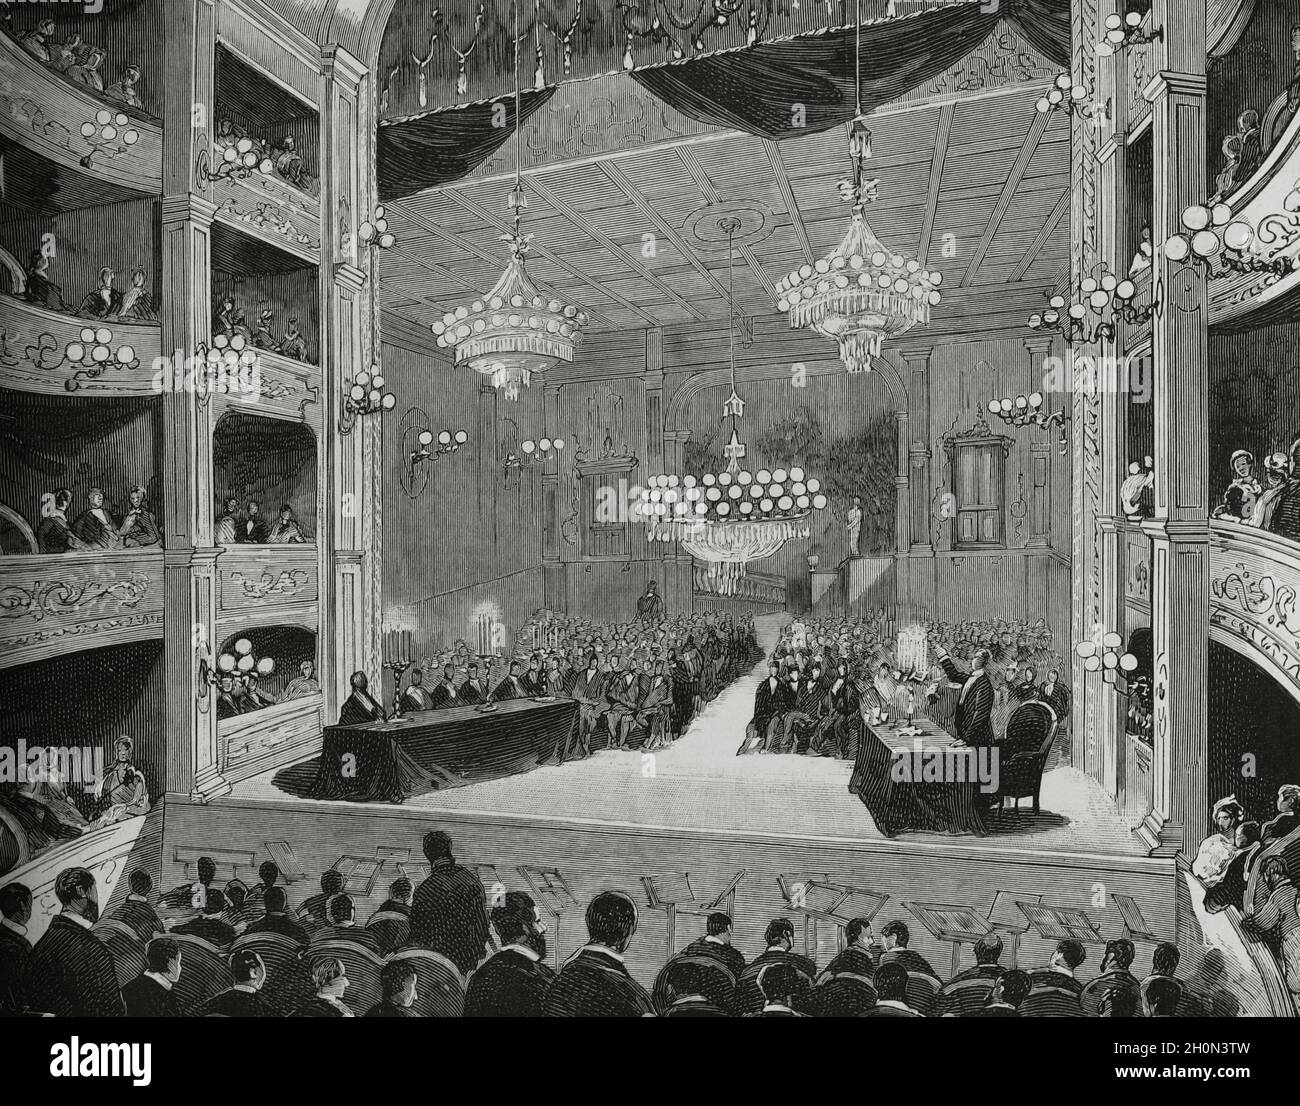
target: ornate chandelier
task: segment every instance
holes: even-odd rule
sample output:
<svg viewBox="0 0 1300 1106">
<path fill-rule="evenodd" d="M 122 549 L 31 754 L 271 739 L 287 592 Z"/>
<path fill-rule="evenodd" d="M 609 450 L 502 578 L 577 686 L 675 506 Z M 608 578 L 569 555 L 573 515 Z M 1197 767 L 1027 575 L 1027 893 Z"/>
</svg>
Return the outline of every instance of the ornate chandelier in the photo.
<svg viewBox="0 0 1300 1106">
<path fill-rule="evenodd" d="M 778 308 L 789 313 L 791 328 L 809 327 L 838 342 L 843 363 L 850 373 L 869 371 L 884 342 L 930 321 L 930 307 L 939 303 L 942 274 L 924 269 L 918 261 L 886 249 L 865 221 L 865 207 L 876 200 L 878 180 L 864 178 L 865 162 L 871 158 L 871 134 L 862 111 L 860 63 L 861 18 L 859 13 L 855 51 L 857 112 L 849 127 L 849 147 L 853 176 L 838 183 L 841 196 L 852 204 L 852 220 L 844 238 L 831 253 L 790 273 L 777 284 Z"/>
<path fill-rule="evenodd" d="M 722 453 L 729 460 L 724 471 L 692 475 L 664 474 L 653 476 L 641 491 L 638 508 L 646 523 L 647 538 L 652 541 L 679 541 L 694 558 L 705 565 L 707 576 L 719 595 L 732 595 L 749 562 L 773 555 L 791 538 L 809 537 L 808 512 L 825 508 L 827 501 L 816 478 L 808 478 L 800 467 L 752 472 L 740 466 L 747 450 L 738 433 L 738 420 L 743 417 L 744 403 L 737 391 L 734 362 L 734 281 L 732 275 L 732 244 L 740 221 L 728 218 L 719 225 L 728 234 L 731 366 L 731 392 L 723 407 L 723 417 L 731 419 L 731 436 Z"/>
<path fill-rule="evenodd" d="M 509 245 L 510 259 L 500 278 L 483 298 L 449 312 L 431 326 L 439 346 L 454 350 L 454 364 L 467 366 L 484 376 L 510 400 L 517 399 L 521 388 L 528 385 L 532 376 L 562 362 L 571 362 L 589 318 L 578 306 L 542 296 L 526 273 L 526 258 L 533 235 L 521 232 L 521 216 L 528 203 L 522 181 L 519 131 L 520 111 L 518 1 L 515 6 L 515 104 L 516 164 L 515 183 L 508 200 L 513 219 L 513 231 L 500 239 Z"/>
</svg>

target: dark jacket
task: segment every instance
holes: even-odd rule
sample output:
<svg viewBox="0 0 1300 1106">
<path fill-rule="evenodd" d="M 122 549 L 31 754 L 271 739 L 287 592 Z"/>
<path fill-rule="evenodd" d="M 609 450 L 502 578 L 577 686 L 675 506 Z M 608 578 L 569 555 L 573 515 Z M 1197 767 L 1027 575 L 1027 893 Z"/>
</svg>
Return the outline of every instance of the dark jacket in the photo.
<svg viewBox="0 0 1300 1106">
<path fill-rule="evenodd" d="M 443 860 L 434 865 L 429 876 L 416 890 L 411 909 L 411 944 L 440 953 L 450 959 L 464 975 L 477 966 L 483 958 L 489 931 L 485 893 L 481 882 L 475 874 L 451 860 Z"/>
<path fill-rule="evenodd" d="M 1078 980 L 1049 968 L 1031 971 L 1031 991 L 1019 1008 L 1019 1016 L 1024 1017 L 1084 1017 L 1079 999 L 1083 986 Z"/>
<path fill-rule="evenodd" d="M 375 933 L 357 925 L 345 926 L 331 924 L 316 930 L 310 942 L 313 947 L 323 942 L 332 941 L 347 941 L 363 947 L 379 956 L 383 954 L 379 940 Z"/>
<path fill-rule="evenodd" d="M 393 1018 L 416 1017 L 420 1016 L 415 1010 L 409 1007 L 399 1007 L 387 1001 L 382 1001 L 370 1009 L 363 1017 L 370 1018 Z"/>
<path fill-rule="evenodd" d="M 548 993 L 545 1013 L 546 1017 L 641 1017 L 653 1012 L 650 996 L 628 973 L 624 965 L 614 957 L 597 948 L 583 948 L 565 963 Z"/>
<path fill-rule="evenodd" d="M 1300 813 L 1288 811 L 1279 814 L 1262 827 L 1262 842 L 1267 844 L 1285 837 L 1300 827 Z"/>
<path fill-rule="evenodd" d="M 22 987 L 33 945 L 25 937 L 4 926 L 0 926 L 0 1016 L 9 1016 L 17 1013 L 23 1008 Z"/>
<path fill-rule="evenodd" d="M 746 965 L 744 955 L 732 945 L 707 940 L 702 937 L 688 944 L 680 955 L 710 958 L 716 960 L 730 970 L 735 977 L 739 978 Z"/>
<path fill-rule="evenodd" d="M 109 950 L 92 932 L 61 914 L 54 918 L 29 957 L 24 995 L 30 1008 L 61 1017 L 91 1017 L 124 1016 L 126 1012 Z"/>
<path fill-rule="evenodd" d="M 340 710 L 339 725 L 355 725 L 386 720 L 386 715 L 381 704 L 367 693 L 359 693 L 354 690 L 344 702 Z"/>
<path fill-rule="evenodd" d="M 220 993 L 206 1003 L 202 1009 L 202 1016 L 215 1015 L 230 1017 L 264 1017 L 271 1016 L 271 1012 L 259 992 L 240 991 L 232 988 Z"/>
<path fill-rule="evenodd" d="M 122 922 L 134 929 L 142 941 L 147 943 L 152 937 L 165 932 L 165 928 L 155 909 L 147 902 L 137 899 L 127 899 L 109 916 L 114 920 Z"/>
<path fill-rule="evenodd" d="M 951 681 L 961 684 L 964 697 L 960 691 L 955 710 L 955 722 L 956 736 L 970 746 L 988 746 L 994 743 L 992 720 L 992 711 L 994 703 L 994 689 L 987 671 L 973 683 L 969 690 L 965 690 L 965 683 L 973 673 L 959 667 L 949 658 L 942 658 L 940 663 L 945 673 Z"/>
<path fill-rule="evenodd" d="M 305 927 L 285 912 L 268 913 L 249 925 L 245 932 L 245 936 L 263 933 L 277 933 L 291 938 L 306 946 L 310 941 L 310 936 Z"/>
<path fill-rule="evenodd" d="M 318 1017 L 324 1018 L 347 1017 L 337 1005 L 319 997 L 313 997 L 294 1010 L 289 1016 L 296 1018 Z"/>
<path fill-rule="evenodd" d="M 181 925 L 174 927 L 172 932 L 199 937 L 218 948 L 226 948 L 233 943 L 237 935 L 235 929 L 229 924 L 217 918 L 200 915 Z"/>
<path fill-rule="evenodd" d="M 817 974 L 814 963 L 805 956 L 775 948 L 769 948 L 753 960 L 745 969 L 738 979 L 736 993 L 736 1006 L 739 1013 L 758 1013 L 766 1003 L 758 985 L 758 978 L 763 968 L 770 964 L 781 962 L 789 963 L 806 981 L 806 991 L 810 991 Z M 806 994 L 795 995 L 794 1006 L 799 1009 L 806 1000 Z"/>
<path fill-rule="evenodd" d="M 543 962 L 533 960 L 517 950 L 507 948 L 493 955 L 476 970 L 470 978 L 466 993 L 463 1013 L 465 1017 L 544 1017 L 548 993 L 556 979 L 556 973 Z"/>
<path fill-rule="evenodd" d="M 963 1016 L 978 1012 L 987 1004 L 998 978 L 1006 971 L 1000 964 L 978 965 L 961 972 L 945 984 L 938 994 L 933 1013 L 935 1017 L 948 1015 Z"/>
<path fill-rule="evenodd" d="M 144 973 L 122 987 L 122 995 L 125 1005 L 127 1017 L 180 1017 L 180 1011 L 174 990 L 166 988 Z"/>
</svg>

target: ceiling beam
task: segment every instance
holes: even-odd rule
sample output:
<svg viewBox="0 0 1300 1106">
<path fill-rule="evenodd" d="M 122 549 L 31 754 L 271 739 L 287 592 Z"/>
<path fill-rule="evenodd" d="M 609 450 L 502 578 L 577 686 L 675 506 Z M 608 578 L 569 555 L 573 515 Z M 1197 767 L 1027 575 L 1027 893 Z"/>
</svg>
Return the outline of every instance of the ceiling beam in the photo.
<svg viewBox="0 0 1300 1106">
<path fill-rule="evenodd" d="M 1051 120 L 1052 112 L 1035 113 L 1015 161 L 1006 179 L 997 202 L 978 245 L 959 283 L 963 287 L 971 285 L 978 270 L 982 264 L 1002 221 L 1009 209 L 1030 162 Z"/>
<path fill-rule="evenodd" d="M 699 189 L 706 202 L 711 205 L 721 203 L 723 198 L 709 177 L 694 150 L 688 147 L 678 147 L 676 153 Z M 741 244 L 738 251 L 749 266 L 756 279 L 769 295 L 775 295 L 774 283 L 769 279 L 751 246 Z"/>
<path fill-rule="evenodd" d="M 771 169 L 807 263 L 814 263 L 815 257 L 781 151 L 778 143 L 764 139 L 763 144 Z"/>
<path fill-rule="evenodd" d="M 558 196 L 543 183 L 539 177 L 533 177 L 529 184 L 541 198 L 571 221 L 575 227 L 603 245 L 623 263 L 629 266 L 659 291 L 662 295 L 688 312 L 693 318 L 701 320 L 709 317 L 688 299 L 678 293 L 636 258 L 631 256 L 610 237 L 593 226 L 584 214 Z"/>
<path fill-rule="evenodd" d="M 931 161 L 926 210 L 915 257 L 923 269 L 928 266 L 928 252 L 933 235 L 935 214 L 937 210 L 944 168 L 956 107 L 951 103 L 946 103 L 940 110 L 934 150 Z"/>
<path fill-rule="evenodd" d="M 1066 190 L 1044 222 L 1034 240 L 1011 275 L 1010 280 L 1016 282 L 1021 281 L 1033 263 L 1040 255 L 1046 244 L 1053 235 L 1070 209 L 1072 194 L 1071 190 Z"/>
</svg>

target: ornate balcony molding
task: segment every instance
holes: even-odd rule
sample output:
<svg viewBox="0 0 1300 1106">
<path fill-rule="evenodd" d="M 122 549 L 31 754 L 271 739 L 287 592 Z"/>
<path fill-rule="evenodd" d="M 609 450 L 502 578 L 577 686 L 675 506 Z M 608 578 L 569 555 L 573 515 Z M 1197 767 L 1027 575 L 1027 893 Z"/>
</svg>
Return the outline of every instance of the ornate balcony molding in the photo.
<svg viewBox="0 0 1300 1106">
<path fill-rule="evenodd" d="M 217 558 L 218 610 L 217 616 L 220 637 L 238 628 L 283 623 L 315 629 L 318 620 L 319 576 L 318 551 L 315 545 L 228 546 Z"/>
<path fill-rule="evenodd" d="M 295 189 L 274 176 L 257 172 L 244 179 L 224 178 L 213 181 L 214 220 L 293 254 L 313 264 L 319 263 L 321 243 L 319 199 Z"/>
<path fill-rule="evenodd" d="M 163 637 L 163 555 L 161 549 L 0 557 L 0 667 L 11 667 L 74 651 Z"/>
<path fill-rule="evenodd" d="M 218 723 L 218 739 L 223 758 L 222 776 L 232 783 L 302 757 L 311 745 L 319 742 L 323 726 L 321 695 L 316 695 L 269 706 L 261 710 L 223 720 Z"/>
<path fill-rule="evenodd" d="M 0 33 L 0 131 L 20 145 L 69 168 L 144 194 L 156 195 L 161 192 L 162 135 L 160 126 L 147 120 L 139 112 L 83 90 L 30 55 L 8 36 Z"/>
<path fill-rule="evenodd" d="M 322 426 L 321 397 L 321 372 L 320 367 L 268 351 L 258 351 L 257 374 L 240 378 L 240 384 L 214 397 L 214 411 L 217 418 L 227 410 L 234 409 L 268 417 L 303 422 L 313 428 L 319 438 Z"/>
</svg>

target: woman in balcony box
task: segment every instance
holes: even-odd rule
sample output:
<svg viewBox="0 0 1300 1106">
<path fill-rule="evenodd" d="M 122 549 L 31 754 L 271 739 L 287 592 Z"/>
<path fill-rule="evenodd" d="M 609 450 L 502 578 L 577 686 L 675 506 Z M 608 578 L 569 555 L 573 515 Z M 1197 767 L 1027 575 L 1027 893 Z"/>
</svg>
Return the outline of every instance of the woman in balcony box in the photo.
<svg viewBox="0 0 1300 1106">
<path fill-rule="evenodd" d="M 107 53 L 101 47 L 88 47 L 67 70 L 67 76 L 76 82 L 86 86 L 97 92 L 102 92 L 104 88 L 100 67 Z"/>
<path fill-rule="evenodd" d="M 88 497 L 90 506 L 78 515 L 72 524 L 72 530 L 87 548 L 113 549 L 121 547 L 122 541 L 118 534 L 118 523 L 104 505 L 104 495 L 101 489 L 95 487 L 90 489 Z"/>
<path fill-rule="evenodd" d="M 1300 439 L 1291 446 L 1288 477 L 1276 499 L 1270 526 L 1271 531 L 1291 541 L 1300 541 Z"/>
<path fill-rule="evenodd" d="M 1264 482 L 1263 489 L 1256 501 L 1250 517 L 1243 520 L 1247 524 L 1265 530 L 1271 530 L 1273 515 L 1279 498 L 1286 487 L 1288 474 L 1288 461 L 1285 453 L 1275 453 L 1264 459 Z"/>
<path fill-rule="evenodd" d="M 1285 861 L 1280 857 L 1267 857 L 1262 863 L 1260 873 L 1270 896 L 1262 908 L 1242 919 L 1243 929 L 1252 938 L 1269 942 L 1278 957 L 1289 989 L 1293 995 L 1300 995 L 1300 916 L 1297 912 L 1297 890 L 1288 873 Z"/>
<path fill-rule="evenodd" d="M 109 318 L 117 316 L 121 310 L 123 300 L 122 293 L 112 286 L 117 273 L 111 266 L 104 266 L 99 273 L 99 281 L 96 287 L 83 298 L 78 310 L 78 314 L 98 318 Z"/>
<path fill-rule="evenodd" d="M 157 322 L 157 315 L 152 305 L 150 295 L 144 286 L 146 277 L 145 269 L 136 269 L 132 275 L 132 282 L 122 299 L 119 314 L 122 319 L 150 322 Z"/>
<path fill-rule="evenodd" d="M 286 502 L 280 506 L 278 519 L 272 527 L 267 538 L 267 544 L 276 544 L 307 543 L 309 539 L 300 524 L 294 516 L 292 507 Z"/>
<path fill-rule="evenodd" d="M 124 735 L 115 742 L 116 762 L 103 777 L 96 795 L 104 805 L 103 812 L 89 828 L 95 829 L 147 814 L 149 810 L 149 796 L 142 774 L 131 762 L 134 741 Z"/>
<path fill-rule="evenodd" d="M 59 554 L 82 550 L 87 547 L 73 530 L 65 513 L 72 500 L 72 492 L 64 487 L 52 493 L 44 493 L 41 500 L 41 520 L 37 529 L 38 546 L 41 553 Z"/>
<path fill-rule="evenodd" d="M 1229 796 L 1215 803 L 1212 813 L 1213 821 L 1219 832 L 1211 835 L 1202 842 L 1192 866 L 1193 873 L 1210 889 L 1223 879 L 1229 866 L 1239 850 L 1236 843 L 1236 830 L 1245 820 L 1245 809 L 1233 796 Z"/>
<path fill-rule="evenodd" d="M 1223 501 L 1214 511 L 1212 517 L 1243 521 L 1251 518 L 1257 501 L 1263 490 L 1253 471 L 1255 460 L 1253 454 L 1246 450 L 1237 450 L 1232 454 L 1231 461 L 1233 480 L 1225 492 Z"/>
<path fill-rule="evenodd" d="M 42 250 L 32 250 L 25 274 L 25 286 L 23 298 L 28 302 L 50 310 L 63 312 L 69 309 L 62 296 L 62 287 L 49 279 L 48 274 L 51 259 Z"/>
<path fill-rule="evenodd" d="M 145 505 L 146 488 L 137 484 L 130 491 L 130 508 L 118 531 L 124 547 L 136 548 L 162 545 L 161 534 L 154 515 Z"/>
</svg>

